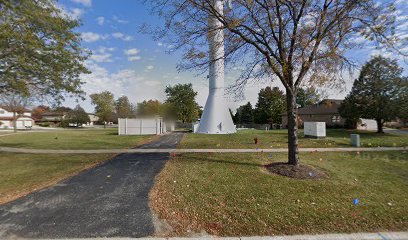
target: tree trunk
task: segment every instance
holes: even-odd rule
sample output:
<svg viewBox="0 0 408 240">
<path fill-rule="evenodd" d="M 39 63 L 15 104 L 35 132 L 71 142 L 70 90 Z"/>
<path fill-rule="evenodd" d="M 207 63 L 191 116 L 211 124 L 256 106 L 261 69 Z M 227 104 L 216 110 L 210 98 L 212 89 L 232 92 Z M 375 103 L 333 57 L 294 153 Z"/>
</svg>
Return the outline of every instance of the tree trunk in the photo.
<svg viewBox="0 0 408 240">
<path fill-rule="evenodd" d="M 383 123 L 381 119 L 376 119 L 377 125 L 377 133 L 384 133 L 383 128 Z"/>
<path fill-rule="evenodd" d="M 13 113 L 13 125 L 14 133 L 18 132 L 17 131 L 17 115 L 15 111 Z"/>
<path fill-rule="evenodd" d="M 288 91 L 287 92 L 287 103 L 288 125 L 288 164 L 297 166 L 299 163 L 298 139 L 297 132 L 298 129 L 297 114 L 296 95 Z"/>
</svg>

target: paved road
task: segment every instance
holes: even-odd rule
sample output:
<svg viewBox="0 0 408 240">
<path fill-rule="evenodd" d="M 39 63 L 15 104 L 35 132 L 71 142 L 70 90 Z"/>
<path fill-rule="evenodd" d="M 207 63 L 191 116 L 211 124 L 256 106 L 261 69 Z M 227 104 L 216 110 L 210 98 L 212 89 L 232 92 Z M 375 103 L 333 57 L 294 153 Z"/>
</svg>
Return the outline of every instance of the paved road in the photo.
<svg viewBox="0 0 408 240">
<path fill-rule="evenodd" d="M 58 184 L 4 205 L 0 205 L 0 239 L 15 237 L 36 238 L 115 237 L 140 237 L 151 236 L 155 231 L 152 215 L 148 203 L 148 194 L 154 183 L 154 178 L 160 171 L 169 157 L 169 153 L 127 153 L 119 155 L 102 165 L 82 173 Z M 141 148 L 175 148 L 177 143 L 181 140 L 182 133 L 166 135 L 151 143 L 141 146 Z"/>
<path fill-rule="evenodd" d="M 404 129 L 396 129 L 386 128 L 385 127 L 384 132 L 394 134 L 398 134 L 403 135 L 408 134 L 408 130 Z"/>
</svg>

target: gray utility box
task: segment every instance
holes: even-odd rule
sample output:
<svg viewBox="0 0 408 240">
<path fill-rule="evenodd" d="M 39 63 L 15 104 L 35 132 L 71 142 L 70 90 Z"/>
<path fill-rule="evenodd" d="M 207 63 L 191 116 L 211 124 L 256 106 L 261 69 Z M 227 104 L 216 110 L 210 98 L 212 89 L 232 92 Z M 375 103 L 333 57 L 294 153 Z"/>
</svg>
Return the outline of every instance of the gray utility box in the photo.
<svg viewBox="0 0 408 240">
<path fill-rule="evenodd" d="M 360 147 L 360 135 L 358 134 L 352 134 L 350 135 L 351 145 L 355 147 Z"/>
<path fill-rule="evenodd" d="M 326 126 L 325 122 L 304 122 L 304 137 L 313 138 L 325 138 L 326 136 Z"/>
</svg>

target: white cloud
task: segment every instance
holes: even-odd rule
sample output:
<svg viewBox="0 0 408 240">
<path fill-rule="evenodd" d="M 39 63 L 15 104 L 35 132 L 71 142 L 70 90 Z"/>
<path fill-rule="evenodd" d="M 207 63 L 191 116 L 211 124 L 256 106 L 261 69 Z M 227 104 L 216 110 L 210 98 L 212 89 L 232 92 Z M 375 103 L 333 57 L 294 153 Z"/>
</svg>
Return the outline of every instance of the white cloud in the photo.
<svg viewBox="0 0 408 240">
<path fill-rule="evenodd" d="M 115 15 L 113 15 L 113 20 L 118 23 L 125 24 L 129 22 L 130 21 L 128 21 L 121 19 Z"/>
<path fill-rule="evenodd" d="M 112 58 L 111 60 L 112 54 L 110 53 L 114 51 L 114 48 L 112 48 L 100 47 L 96 52 L 91 55 L 90 59 L 94 61 L 99 63 L 104 62 L 112 62 Z"/>
<path fill-rule="evenodd" d="M 85 32 L 81 34 L 82 39 L 86 42 L 94 42 L 99 40 L 103 40 L 107 38 L 107 36 L 101 35 L 97 33 L 91 32 Z"/>
<path fill-rule="evenodd" d="M 152 65 L 148 65 L 145 70 L 146 73 L 149 72 L 154 69 L 154 66 Z"/>
<path fill-rule="evenodd" d="M 104 47 L 100 47 L 98 50 L 98 52 L 103 53 L 110 52 L 112 52 L 116 49 L 112 47 L 110 48 Z"/>
<path fill-rule="evenodd" d="M 161 82 L 159 81 L 145 81 L 144 83 L 145 85 L 153 87 L 161 85 Z"/>
<path fill-rule="evenodd" d="M 134 70 L 128 69 L 124 69 L 114 72 L 109 72 L 106 68 L 102 67 L 95 63 L 91 62 L 87 62 L 87 66 L 91 73 L 82 75 L 81 78 L 85 83 L 83 87 L 84 90 L 88 95 L 108 90 L 114 94 L 115 98 L 125 95 L 129 97 L 130 101 L 133 103 L 141 102 L 147 99 L 157 99 L 161 100 L 165 98 L 164 90 L 161 86 L 160 82 L 155 79 L 150 79 L 150 77 L 148 82 L 143 75 L 141 75 Z M 94 108 L 90 103 L 89 99 L 81 103 L 81 106 L 85 107 L 88 111 L 92 112 Z M 69 105 L 75 106 L 77 103 L 73 101 Z"/>
<path fill-rule="evenodd" d="M 134 48 L 132 49 L 124 50 L 124 53 L 127 55 L 135 55 L 139 53 L 141 51 L 138 49 Z"/>
<path fill-rule="evenodd" d="M 358 36 L 357 36 L 350 40 L 354 43 L 357 44 L 361 44 L 369 41 L 364 37 L 360 35 Z"/>
<path fill-rule="evenodd" d="M 132 62 L 135 61 L 141 60 L 141 56 L 129 56 L 128 59 L 128 61 Z"/>
<path fill-rule="evenodd" d="M 125 34 L 118 32 L 116 32 L 112 34 L 113 37 L 117 39 L 120 39 L 125 41 L 129 41 L 133 40 L 133 37 L 129 35 L 125 35 Z"/>
<path fill-rule="evenodd" d="M 142 57 L 137 55 L 140 53 L 140 50 L 136 48 L 134 48 L 130 49 L 124 50 L 124 54 L 128 56 L 128 61 L 132 62 L 135 61 L 142 59 L 140 58 Z"/>
<path fill-rule="evenodd" d="M 137 84 L 145 79 L 138 75 L 135 70 L 125 69 L 121 70 L 115 73 L 109 73 L 107 69 L 102 67 L 97 64 L 88 62 L 87 67 L 92 73 L 81 76 L 82 80 L 85 82 L 84 89 L 88 94 L 90 94 L 108 90 L 110 91 L 116 96 L 124 95 L 130 84 Z"/>
<path fill-rule="evenodd" d="M 97 17 L 96 20 L 98 24 L 99 25 L 103 26 L 105 21 L 105 18 L 101 16 L 102 17 Z"/>
<path fill-rule="evenodd" d="M 408 27 L 408 22 L 406 19 L 405 22 L 400 22 L 402 23 L 397 26 L 397 30 L 403 31 L 407 31 Z"/>
<path fill-rule="evenodd" d="M 87 7 L 91 7 L 92 3 L 92 0 L 70 0 L 75 3 L 81 4 Z"/>
<path fill-rule="evenodd" d="M 105 54 L 95 54 L 91 55 L 90 59 L 94 60 L 94 61 L 99 63 L 102 62 L 112 62 L 111 58 L 112 54 L 107 53 Z"/>
<path fill-rule="evenodd" d="M 70 14 L 68 15 L 74 19 L 77 19 L 81 17 L 85 12 L 83 9 L 78 8 L 74 8 L 70 10 L 68 14 Z"/>
</svg>

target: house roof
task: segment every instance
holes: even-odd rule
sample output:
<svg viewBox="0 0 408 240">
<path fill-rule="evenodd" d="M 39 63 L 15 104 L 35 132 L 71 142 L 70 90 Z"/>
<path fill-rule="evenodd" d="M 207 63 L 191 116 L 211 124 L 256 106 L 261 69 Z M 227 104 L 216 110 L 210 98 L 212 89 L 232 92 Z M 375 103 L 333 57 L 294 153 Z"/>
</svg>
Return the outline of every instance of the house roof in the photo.
<svg viewBox="0 0 408 240">
<path fill-rule="evenodd" d="M 0 117 L 0 121 L 3 120 L 12 121 L 13 119 L 13 117 Z"/>
<path fill-rule="evenodd" d="M 0 109 L 1 108 L 9 112 L 13 112 L 12 108 L 8 107 L 9 106 L 0 105 Z M 27 109 L 29 108 L 22 107 L 20 111 L 25 112 L 30 112 L 33 110 Z"/>
<path fill-rule="evenodd" d="M 343 100 L 333 99 L 325 99 L 320 102 L 316 104 L 308 106 L 301 108 L 298 109 L 298 115 L 312 115 L 310 114 L 317 115 L 339 114 L 338 113 L 338 109 L 340 106 Z M 283 114 L 281 115 L 287 115 L 287 113 Z"/>
<path fill-rule="evenodd" d="M 13 121 L 15 119 L 12 117 L 0 117 L 0 121 L 3 120 Z M 27 118 L 34 119 L 32 117 L 25 115 L 21 115 L 16 119 L 23 118 Z"/>
<path fill-rule="evenodd" d="M 40 115 L 45 116 L 53 116 L 60 117 L 65 115 L 67 113 L 63 112 L 45 112 Z"/>
</svg>

